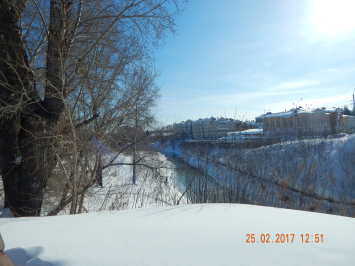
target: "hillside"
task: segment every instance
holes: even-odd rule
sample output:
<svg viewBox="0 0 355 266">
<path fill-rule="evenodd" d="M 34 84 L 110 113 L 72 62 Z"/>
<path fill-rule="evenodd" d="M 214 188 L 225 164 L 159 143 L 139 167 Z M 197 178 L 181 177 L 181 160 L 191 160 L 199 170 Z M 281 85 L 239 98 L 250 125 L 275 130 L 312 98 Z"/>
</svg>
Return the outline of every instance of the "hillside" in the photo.
<svg viewBox="0 0 355 266">
<path fill-rule="evenodd" d="M 288 208 L 299 210 L 306 210 L 355 217 L 355 160 L 355 135 L 339 134 L 339 135 L 326 138 L 305 139 L 294 141 L 290 141 L 254 148 L 249 141 L 237 146 L 218 145 L 220 143 L 202 143 L 194 144 L 181 142 L 160 144 L 155 144 L 159 149 L 166 152 L 175 152 L 188 164 L 212 176 L 219 181 L 223 189 L 223 194 L 219 190 L 215 193 L 209 189 L 202 201 L 197 198 L 189 201 L 195 203 L 216 202 L 241 203 Z M 196 178 L 200 184 L 195 193 L 203 192 L 204 180 Z"/>
</svg>

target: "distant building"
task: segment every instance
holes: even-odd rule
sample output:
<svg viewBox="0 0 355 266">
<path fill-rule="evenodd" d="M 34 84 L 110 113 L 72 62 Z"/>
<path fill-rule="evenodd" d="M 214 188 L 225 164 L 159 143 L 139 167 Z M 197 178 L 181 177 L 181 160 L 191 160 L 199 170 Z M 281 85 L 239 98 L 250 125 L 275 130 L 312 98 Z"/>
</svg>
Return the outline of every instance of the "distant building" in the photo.
<svg viewBox="0 0 355 266">
<path fill-rule="evenodd" d="M 173 126 L 175 137 L 178 139 L 182 139 L 186 137 L 186 125 L 184 121 L 183 121 L 179 123 L 174 123 Z"/>
<path fill-rule="evenodd" d="M 262 114 L 256 117 L 255 120 L 256 123 L 263 123 L 263 121 L 264 117 L 268 114 L 270 114 L 270 112 L 269 112 L 265 114 Z"/>
<path fill-rule="evenodd" d="M 202 138 L 212 139 L 221 137 L 226 136 L 228 132 L 235 131 L 237 127 L 236 126 L 240 121 L 228 118 L 216 118 L 212 117 L 210 118 L 200 119 L 193 121 L 192 120 L 182 121 L 183 122 L 173 124 L 173 127 L 176 138 L 180 139 L 187 138 L 201 139 Z M 255 122 L 250 122 L 251 125 Z"/>
<path fill-rule="evenodd" d="M 338 108 L 327 109 L 323 107 L 313 110 L 300 107 L 283 112 L 277 113 L 269 113 L 264 116 L 263 121 L 263 128 L 264 136 L 268 138 L 286 138 L 308 136 L 316 136 L 340 133 L 344 132 L 344 129 L 342 121 L 342 110 Z"/>
<path fill-rule="evenodd" d="M 189 121 L 188 119 L 185 123 L 185 127 L 186 137 L 188 138 L 192 138 L 193 135 L 192 130 L 192 125 L 193 121 L 189 119 Z"/>
<path fill-rule="evenodd" d="M 200 120 L 196 120 L 192 122 L 192 137 L 195 139 L 199 139 L 203 137 L 203 128 L 202 119 L 198 119 Z"/>
<path fill-rule="evenodd" d="M 226 136 L 228 132 L 235 131 L 236 129 L 236 121 L 233 119 L 219 118 L 217 121 L 217 128 L 216 137 L 220 138 L 221 137 Z"/>
<path fill-rule="evenodd" d="M 260 127 L 256 129 L 250 129 L 242 131 L 231 132 L 227 133 L 227 135 L 228 136 L 220 138 L 223 140 L 230 140 L 249 139 L 259 139 L 263 137 L 263 128 L 262 126 L 258 126 Z"/>
<path fill-rule="evenodd" d="M 344 115 L 343 116 L 344 129 L 345 133 L 350 134 L 351 134 L 355 133 L 355 118 L 354 116 Z"/>
<path fill-rule="evenodd" d="M 330 122 L 331 130 L 330 134 L 335 134 L 342 133 L 344 132 L 343 115 L 343 110 L 339 108 L 336 108 L 334 107 L 330 109 L 325 109 L 327 108 L 323 107 L 321 109 L 330 114 Z"/>
<path fill-rule="evenodd" d="M 202 132 L 203 138 L 215 138 L 217 134 L 217 127 L 216 118 L 212 117 L 210 118 L 202 119 L 202 123 L 201 121 L 202 127 Z"/>
</svg>

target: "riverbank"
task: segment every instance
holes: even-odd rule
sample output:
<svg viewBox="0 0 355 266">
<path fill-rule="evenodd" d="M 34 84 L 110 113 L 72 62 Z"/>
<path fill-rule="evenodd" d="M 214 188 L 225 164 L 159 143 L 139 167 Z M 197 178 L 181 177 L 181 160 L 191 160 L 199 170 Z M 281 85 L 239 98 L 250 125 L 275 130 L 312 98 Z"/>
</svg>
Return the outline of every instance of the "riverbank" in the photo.
<svg viewBox="0 0 355 266">
<path fill-rule="evenodd" d="M 171 151 L 177 154 L 184 162 L 209 175 L 216 179 L 223 188 L 223 197 L 214 195 L 206 197 L 210 200 L 218 198 L 224 202 L 243 203 L 306 210 L 350 216 L 355 216 L 355 134 L 351 135 L 344 134 L 336 138 L 324 138 L 282 142 L 277 144 L 255 148 L 231 146 L 229 148 L 203 144 L 194 144 L 176 141 L 156 144 L 161 151 Z"/>
</svg>

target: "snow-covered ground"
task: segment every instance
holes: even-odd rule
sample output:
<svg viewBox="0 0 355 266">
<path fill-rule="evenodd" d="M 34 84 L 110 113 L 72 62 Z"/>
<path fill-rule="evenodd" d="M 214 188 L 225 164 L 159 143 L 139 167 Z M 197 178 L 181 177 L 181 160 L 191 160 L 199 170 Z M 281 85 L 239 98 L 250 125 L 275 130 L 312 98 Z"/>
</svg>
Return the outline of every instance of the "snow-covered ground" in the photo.
<svg viewBox="0 0 355 266">
<path fill-rule="evenodd" d="M 233 204 L 203 204 L 195 205 L 171 206 L 65 216 L 26 218 L 10 218 L 0 219 L 0 230 L 5 243 L 5 252 L 9 254 L 17 266 L 29 265 L 34 266 L 59 266 L 152 265 L 156 266 L 177 265 L 211 266 L 222 265 L 245 265 L 281 266 L 288 265 L 351 266 L 355 265 L 355 219 L 346 217 L 260 206 Z M 276 243 L 277 234 L 288 234 L 289 243 Z M 270 235 L 269 243 L 261 243 L 261 234 Z M 255 243 L 246 243 L 248 234 L 255 234 Z M 315 233 L 319 238 L 319 243 L 315 243 Z M 309 234 L 309 243 L 305 243 L 307 235 Z M 295 235 L 291 244 L 292 234 Z"/>
<path fill-rule="evenodd" d="M 305 139 L 296 141 L 288 141 L 257 148 L 240 147 L 236 148 L 216 145 L 197 145 L 185 144 L 179 141 L 164 143 L 157 143 L 156 147 L 165 152 L 176 152 L 187 164 L 202 170 L 221 182 L 230 186 L 236 191 L 238 195 L 245 194 L 238 202 L 250 203 L 260 205 L 284 207 L 295 209 L 310 210 L 315 210 L 320 212 L 338 214 L 349 216 L 355 216 L 355 210 L 353 203 L 355 199 L 355 135 L 340 134 L 340 135 L 328 138 Z M 326 199 L 320 201 L 316 199 L 318 197 Z M 337 204 L 328 203 L 336 200 Z M 311 197 L 307 195 L 317 195 Z"/>
<path fill-rule="evenodd" d="M 145 157 L 139 162 L 149 166 L 150 168 L 142 166 L 137 166 L 136 173 L 136 181 L 133 185 L 133 169 L 132 165 L 126 165 L 132 163 L 132 158 L 129 154 L 121 155 L 114 161 L 121 164 L 106 168 L 103 172 L 103 187 L 98 186 L 90 188 L 87 192 L 84 201 L 84 210 L 81 212 L 98 212 L 108 210 L 121 210 L 137 208 L 168 206 L 175 205 L 180 198 L 182 194 L 175 185 L 174 165 L 168 161 L 166 157 L 158 152 L 138 152 L 137 157 Z M 62 193 L 51 194 L 46 193 L 41 215 L 46 216 L 58 203 Z M 0 218 L 5 217 L 13 217 L 9 210 L 3 208 L 4 195 L 1 181 L 0 184 Z M 64 215 L 69 214 L 70 204 L 64 209 L 58 215 Z M 107 155 L 104 159 L 104 163 L 112 159 L 114 155 Z M 186 200 L 183 196 L 179 203 L 186 203 Z"/>
<path fill-rule="evenodd" d="M 180 152 L 179 146 L 181 142 L 179 141 L 173 141 L 165 143 L 161 143 L 158 141 L 157 141 L 154 146 L 160 151 L 164 153 L 174 153 L 178 155 L 181 155 L 181 150 Z"/>
<path fill-rule="evenodd" d="M 113 162 L 118 164 L 103 170 L 103 187 L 98 186 L 90 188 L 86 194 L 84 202 L 84 212 L 95 212 L 107 210 L 120 210 L 138 208 L 164 206 L 174 205 L 181 196 L 181 194 L 172 179 L 174 175 L 173 172 L 174 165 L 168 161 L 166 157 L 158 152 L 137 152 L 137 158 L 141 158 L 140 163 L 150 167 L 140 166 L 136 166 L 136 171 L 135 184 L 133 184 L 133 172 L 132 159 L 132 155 L 122 154 Z M 59 202 L 60 198 L 53 197 L 53 195 L 46 195 L 42 211 L 42 215 L 46 215 Z M 106 154 L 103 160 L 103 164 L 109 163 L 116 155 Z M 58 214 L 69 214 L 69 205 Z M 180 202 L 185 203 L 184 198 Z"/>
<path fill-rule="evenodd" d="M 181 195 L 169 180 L 172 175 L 172 165 L 167 164 L 156 173 L 141 167 L 137 172 L 137 185 L 132 185 L 132 166 L 118 165 L 104 172 L 104 188 L 93 188 L 84 205 L 90 213 L 77 215 L 62 215 L 51 217 L 17 218 L 0 218 L 0 232 L 5 242 L 5 252 L 9 254 L 17 266 L 66 266 L 143 265 L 266 265 L 355 265 L 355 219 L 332 215 L 243 204 L 209 204 L 172 206 Z M 342 148 L 351 153 L 353 137 L 349 136 L 325 144 L 328 158 L 341 158 L 337 154 Z M 157 147 L 166 152 L 173 152 L 183 155 L 180 151 L 178 145 L 163 146 L 157 142 Z M 150 165 L 159 164 L 167 160 L 162 154 L 149 155 Z M 126 155 L 119 158 L 122 163 L 128 163 L 133 159 Z M 270 154 L 274 151 L 274 146 L 260 148 Z M 284 148 L 299 144 L 286 142 Z M 282 241 L 285 237 L 284 243 L 276 243 L 278 234 Z M 267 238 L 271 243 L 262 243 Z M 315 243 L 318 237 L 320 243 Z M 306 243 L 307 237 L 310 243 Z"/>
<path fill-rule="evenodd" d="M 90 211 L 107 210 L 117 210 L 137 208 L 163 206 L 170 205 L 174 205 L 181 194 L 175 186 L 171 179 L 173 175 L 173 165 L 167 160 L 165 156 L 157 152 L 148 155 L 143 152 L 137 156 L 142 157 L 146 157 L 140 162 L 151 167 L 150 169 L 143 166 L 137 166 L 136 175 L 136 184 L 133 186 L 133 167 L 130 165 L 124 165 L 124 163 L 132 163 L 132 156 L 121 156 L 117 159 L 123 164 L 106 169 L 103 173 L 104 188 L 97 187 L 92 190 L 91 196 L 87 197 L 85 204 Z"/>
</svg>

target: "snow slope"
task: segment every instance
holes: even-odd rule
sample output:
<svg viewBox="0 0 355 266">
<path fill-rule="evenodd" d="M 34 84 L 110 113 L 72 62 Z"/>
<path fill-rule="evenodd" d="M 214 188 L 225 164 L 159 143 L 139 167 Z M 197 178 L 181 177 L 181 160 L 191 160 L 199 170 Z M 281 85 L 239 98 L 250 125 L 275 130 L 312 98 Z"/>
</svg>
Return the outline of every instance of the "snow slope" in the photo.
<svg viewBox="0 0 355 266">
<path fill-rule="evenodd" d="M 95 187 L 91 191 L 93 195 L 86 197 L 85 204 L 89 212 L 103 210 L 117 210 L 147 207 L 153 207 L 169 205 L 173 205 L 180 198 L 181 194 L 175 186 L 171 179 L 173 170 L 173 165 L 167 160 L 165 156 L 157 152 L 150 154 L 142 152 L 136 156 L 148 157 L 140 161 L 157 170 L 153 172 L 148 168 L 137 166 L 136 179 L 136 185 L 132 185 L 133 168 L 129 165 L 120 165 L 103 170 L 103 178 L 104 188 Z M 124 164 L 133 162 L 131 156 L 126 155 L 120 156 L 116 160 Z M 106 158 L 109 162 L 111 158 Z"/>
<path fill-rule="evenodd" d="M 175 141 L 175 151 L 187 164 L 202 170 L 221 182 L 228 182 L 231 187 L 241 188 L 245 187 L 248 192 L 248 203 L 272 206 L 286 206 L 292 208 L 309 210 L 313 208 L 315 203 L 319 203 L 317 211 L 346 215 L 355 217 L 355 208 L 349 208 L 344 204 L 329 204 L 325 201 L 319 202 L 311 198 L 306 199 L 310 201 L 306 204 L 301 198 L 302 194 L 286 191 L 290 200 L 286 203 L 277 199 L 282 199 L 284 191 L 279 189 L 283 183 L 299 191 L 307 191 L 319 196 L 344 203 L 354 202 L 355 198 L 355 135 L 339 134 L 328 138 L 316 138 L 282 142 L 277 144 L 264 146 L 257 148 L 234 148 L 222 146 L 206 145 L 200 147 L 193 145 L 181 145 L 182 142 Z M 278 195 L 265 200 L 261 199 L 259 192 L 262 179 L 270 182 L 263 182 L 263 192 L 269 190 Z M 172 146 L 172 142 L 156 145 L 161 150 L 168 150 Z M 258 181 L 253 184 L 250 180 Z M 280 184 L 275 186 L 272 184 Z"/>
<path fill-rule="evenodd" d="M 131 155 L 120 155 L 114 162 L 119 164 L 106 168 L 103 172 L 103 187 L 97 186 L 91 188 L 87 191 L 83 206 L 85 211 L 91 212 L 95 212 L 107 210 L 118 210 L 147 207 L 154 207 L 170 205 L 174 205 L 181 196 L 181 194 L 178 189 L 174 184 L 173 176 L 174 166 L 168 161 L 166 157 L 158 152 L 137 152 L 137 158 L 141 158 L 140 163 L 148 165 L 151 168 L 140 166 L 136 166 L 136 184 L 133 186 L 133 167 L 127 164 L 133 163 Z M 61 193 L 46 193 L 42 212 L 43 217 L 60 202 Z M 116 155 L 114 154 L 106 154 L 103 159 L 103 164 L 109 163 Z M 69 214 L 70 204 L 58 214 Z M 1 196 L 2 183 L 0 183 L 0 214 L 2 211 L 1 204 L 4 200 Z M 184 203 L 187 201 L 183 198 L 180 203 Z"/>
<path fill-rule="evenodd" d="M 172 206 L 64 216 L 28 218 L 10 218 L 0 219 L 0 230 L 5 242 L 5 250 L 13 259 L 17 266 L 28 265 L 78 266 L 133 265 L 205 265 L 261 265 L 265 266 L 288 265 L 344 265 L 355 265 L 355 219 L 346 217 L 260 206 L 233 204 L 203 204 L 197 205 Z M 276 234 L 295 234 L 293 243 L 246 243 L 246 234 L 254 234 L 259 241 L 261 234 L 270 234 L 270 241 L 276 241 Z M 324 234 L 324 243 L 302 243 L 301 234 Z"/>
</svg>

